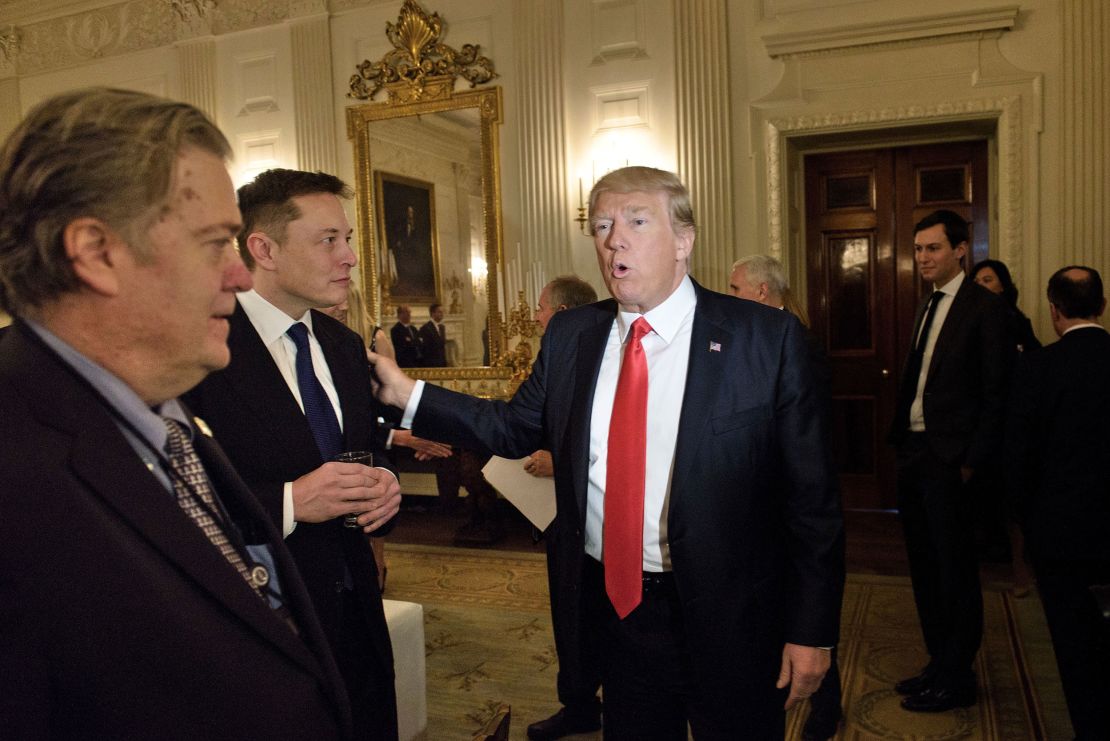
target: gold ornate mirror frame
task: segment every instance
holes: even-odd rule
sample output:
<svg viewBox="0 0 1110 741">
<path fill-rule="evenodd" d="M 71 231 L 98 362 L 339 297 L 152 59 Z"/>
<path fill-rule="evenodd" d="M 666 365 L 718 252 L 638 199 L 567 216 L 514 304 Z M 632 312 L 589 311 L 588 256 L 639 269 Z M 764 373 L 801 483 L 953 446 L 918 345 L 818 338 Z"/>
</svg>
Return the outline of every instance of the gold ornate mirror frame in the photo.
<svg viewBox="0 0 1110 741">
<path fill-rule="evenodd" d="M 394 48 L 378 62 L 363 61 L 351 79 L 349 97 L 369 100 L 383 92 L 386 100 L 361 104 L 347 108 L 347 130 L 354 149 L 358 228 L 361 240 L 361 278 L 370 308 L 384 326 L 388 317 L 383 316 L 383 285 L 379 261 L 384 253 L 375 218 L 377 209 L 371 148 L 371 123 L 381 121 L 475 108 L 479 119 L 483 232 L 487 268 L 486 285 L 489 358 L 501 359 L 507 343 L 498 302 L 503 250 L 500 175 L 499 126 L 502 120 L 502 95 L 499 86 L 455 91 L 456 77 L 467 79 L 472 88 L 493 78 L 492 62 L 478 54 L 478 46 L 467 44 L 458 52 L 440 41 L 444 24 L 436 13 L 429 15 L 413 0 L 405 0 L 396 24 L 387 23 L 386 33 Z M 509 396 L 514 384 L 512 367 L 414 368 L 410 375 L 439 382 L 479 396 Z"/>
</svg>

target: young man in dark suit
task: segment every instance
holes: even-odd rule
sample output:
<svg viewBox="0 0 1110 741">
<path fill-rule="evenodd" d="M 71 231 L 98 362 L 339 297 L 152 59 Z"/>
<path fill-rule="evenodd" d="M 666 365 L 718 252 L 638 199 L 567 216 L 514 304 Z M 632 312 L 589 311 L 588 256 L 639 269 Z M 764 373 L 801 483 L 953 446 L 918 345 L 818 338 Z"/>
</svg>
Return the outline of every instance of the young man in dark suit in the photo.
<svg viewBox="0 0 1110 741">
<path fill-rule="evenodd" d="M 509 402 L 481 400 L 410 380 L 386 359 L 377 359 L 381 400 L 404 408 L 415 428 L 460 444 L 483 445 L 506 457 L 521 457 L 541 448 L 552 450 L 559 513 L 549 534 L 555 539 L 557 608 L 567 629 L 567 657 L 595 654 L 600 659 L 606 738 L 686 740 L 688 723 L 698 739 L 782 738 L 785 710 L 815 691 L 830 663 L 827 649 L 836 643 L 843 581 L 843 528 L 822 418 L 800 323 L 789 314 L 705 290 L 686 275 L 696 229 L 687 189 L 672 172 L 629 166 L 606 174 L 590 192 L 589 216 L 600 269 L 613 299 L 557 313 L 550 322 L 531 374 Z"/>
<path fill-rule="evenodd" d="M 1110 585 L 1110 437 L 1106 434 L 1110 412 L 1110 336 L 1098 322 L 1106 304 L 1101 276 L 1094 269 L 1071 265 L 1056 272 L 1048 283 L 1048 298 L 1054 328 L 1060 341 L 1023 356 L 1013 388 L 1007 436 L 1009 490 L 1014 493 L 1051 636 L 1076 740 L 1087 741 L 1110 738 L 1110 673 L 1110 628 L 1089 588 L 1096 585 Z"/>
<path fill-rule="evenodd" d="M 447 367 L 445 328 L 443 324 L 444 312 L 442 305 L 437 303 L 429 306 L 430 319 L 420 328 L 419 332 L 423 355 L 422 366 L 427 367 Z"/>
<path fill-rule="evenodd" d="M 906 710 L 933 713 L 975 704 L 977 695 L 973 663 L 982 638 L 982 601 L 973 535 L 974 511 L 969 481 L 976 470 L 999 453 L 1006 377 L 1013 348 L 1007 340 L 1006 307 L 998 297 L 965 277 L 964 266 L 969 248 L 967 222 L 953 211 L 939 210 L 925 217 L 914 228 L 915 261 L 921 278 L 934 289 L 919 307 L 889 437 L 897 447 L 898 502 L 905 535 L 917 611 L 930 661 L 920 673 L 895 684 Z"/>
<path fill-rule="evenodd" d="M 238 241 L 254 280 L 254 290 L 239 294 L 230 329 L 231 364 L 192 390 L 187 400 L 207 421 L 234 464 L 283 533 L 309 589 L 350 696 L 357 738 L 394 740 L 397 734 L 392 654 L 372 550 L 364 534 L 385 534 L 400 505 L 399 485 L 376 442 L 376 407 L 362 338 L 319 310 L 344 300 L 356 258 L 350 243 L 351 231 L 340 200 L 351 191 L 334 175 L 271 169 L 238 190 L 244 225 Z M 372 451 L 375 466 L 334 460 L 340 452 Z"/>
<path fill-rule="evenodd" d="M 347 738 L 351 722 L 348 700 L 305 587 L 277 530 L 199 421 L 176 397 L 229 361 L 227 334 L 236 291 L 251 288 L 251 278 L 234 249 L 240 218 L 225 161 L 231 149 L 217 128 L 192 106 L 129 91 L 94 89 L 63 94 L 32 109 L 0 151 L 0 306 L 16 318 L 0 344 L 0 631 L 0 735 L 13 739 Z"/>
</svg>

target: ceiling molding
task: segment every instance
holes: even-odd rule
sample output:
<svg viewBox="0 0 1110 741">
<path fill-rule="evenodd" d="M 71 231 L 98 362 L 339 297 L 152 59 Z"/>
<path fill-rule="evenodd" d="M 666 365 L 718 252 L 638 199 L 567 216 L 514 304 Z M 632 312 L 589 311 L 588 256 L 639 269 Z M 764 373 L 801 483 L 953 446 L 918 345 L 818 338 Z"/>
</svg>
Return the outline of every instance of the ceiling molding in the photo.
<svg viewBox="0 0 1110 741">
<path fill-rule="evenodd" d="M 1015 5 L 871 22 L 807 28 L 763 35 L 762 39 L 771 58 L 852 47 L 879 45 L 892 42 L 918 40 L 977 32 L 1006 31 L 1013 28 L 1020 8 Z"/>
</svg>

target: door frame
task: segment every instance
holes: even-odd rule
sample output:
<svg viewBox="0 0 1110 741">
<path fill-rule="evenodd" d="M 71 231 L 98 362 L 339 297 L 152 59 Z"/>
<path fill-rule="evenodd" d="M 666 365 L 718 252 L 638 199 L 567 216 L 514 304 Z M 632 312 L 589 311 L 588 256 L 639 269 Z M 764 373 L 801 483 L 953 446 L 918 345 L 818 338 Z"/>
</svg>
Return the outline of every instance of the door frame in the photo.
<svg viewBox="0 0 1110 741">
<path fill-rule="evenodd" d="M 930 107 L 872 110 L 868 109 L 786 118 L 769 118 L 763 125 L 768 223 L 768 252 L 783 261 L 792 285 L 801 296 L 807 292 L 804 255 L 805 245 L 803 157 L 807 154 L 841 150 L 902 146 L 987 138 L 989 154 L 988 177 L 992 185 L 990 212 L 990 255 L 1011 265 L 1026 266 L 1024 235 L 1037 232 L 1036 215 L 1024 206 L 1029 202 L 1027 190 L 1037 186 L 1028 176 L 1030 169 L 1023 145 L 1027 135 L 1023 124 L 1021 96 L 975 99 Z M 1039 291 L 1021 285 L 1023 296 L 1035 296 Z M 1023 278 L 1031 271 L 1021 270 Z"/>
</svg>

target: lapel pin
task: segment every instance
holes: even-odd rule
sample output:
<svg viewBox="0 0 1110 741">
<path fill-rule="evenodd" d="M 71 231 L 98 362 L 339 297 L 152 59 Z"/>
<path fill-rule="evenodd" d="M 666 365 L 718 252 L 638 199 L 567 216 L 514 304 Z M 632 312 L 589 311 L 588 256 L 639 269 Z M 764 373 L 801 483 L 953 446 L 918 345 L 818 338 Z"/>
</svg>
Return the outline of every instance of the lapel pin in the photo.
<svg viewBox="0 0 1110 741">
<path fill-rule="evenodd" d="M 721 352 L 721 345 L 719 342 L 709 341 L 709 352 Z"/>
<path fill-rule="evenodd" d="M 214 437 L 212 432 L 204 420 L 197 416 L 194 416 L 193 421 L 199 431 L 207 437 Z"/>
</svg>

